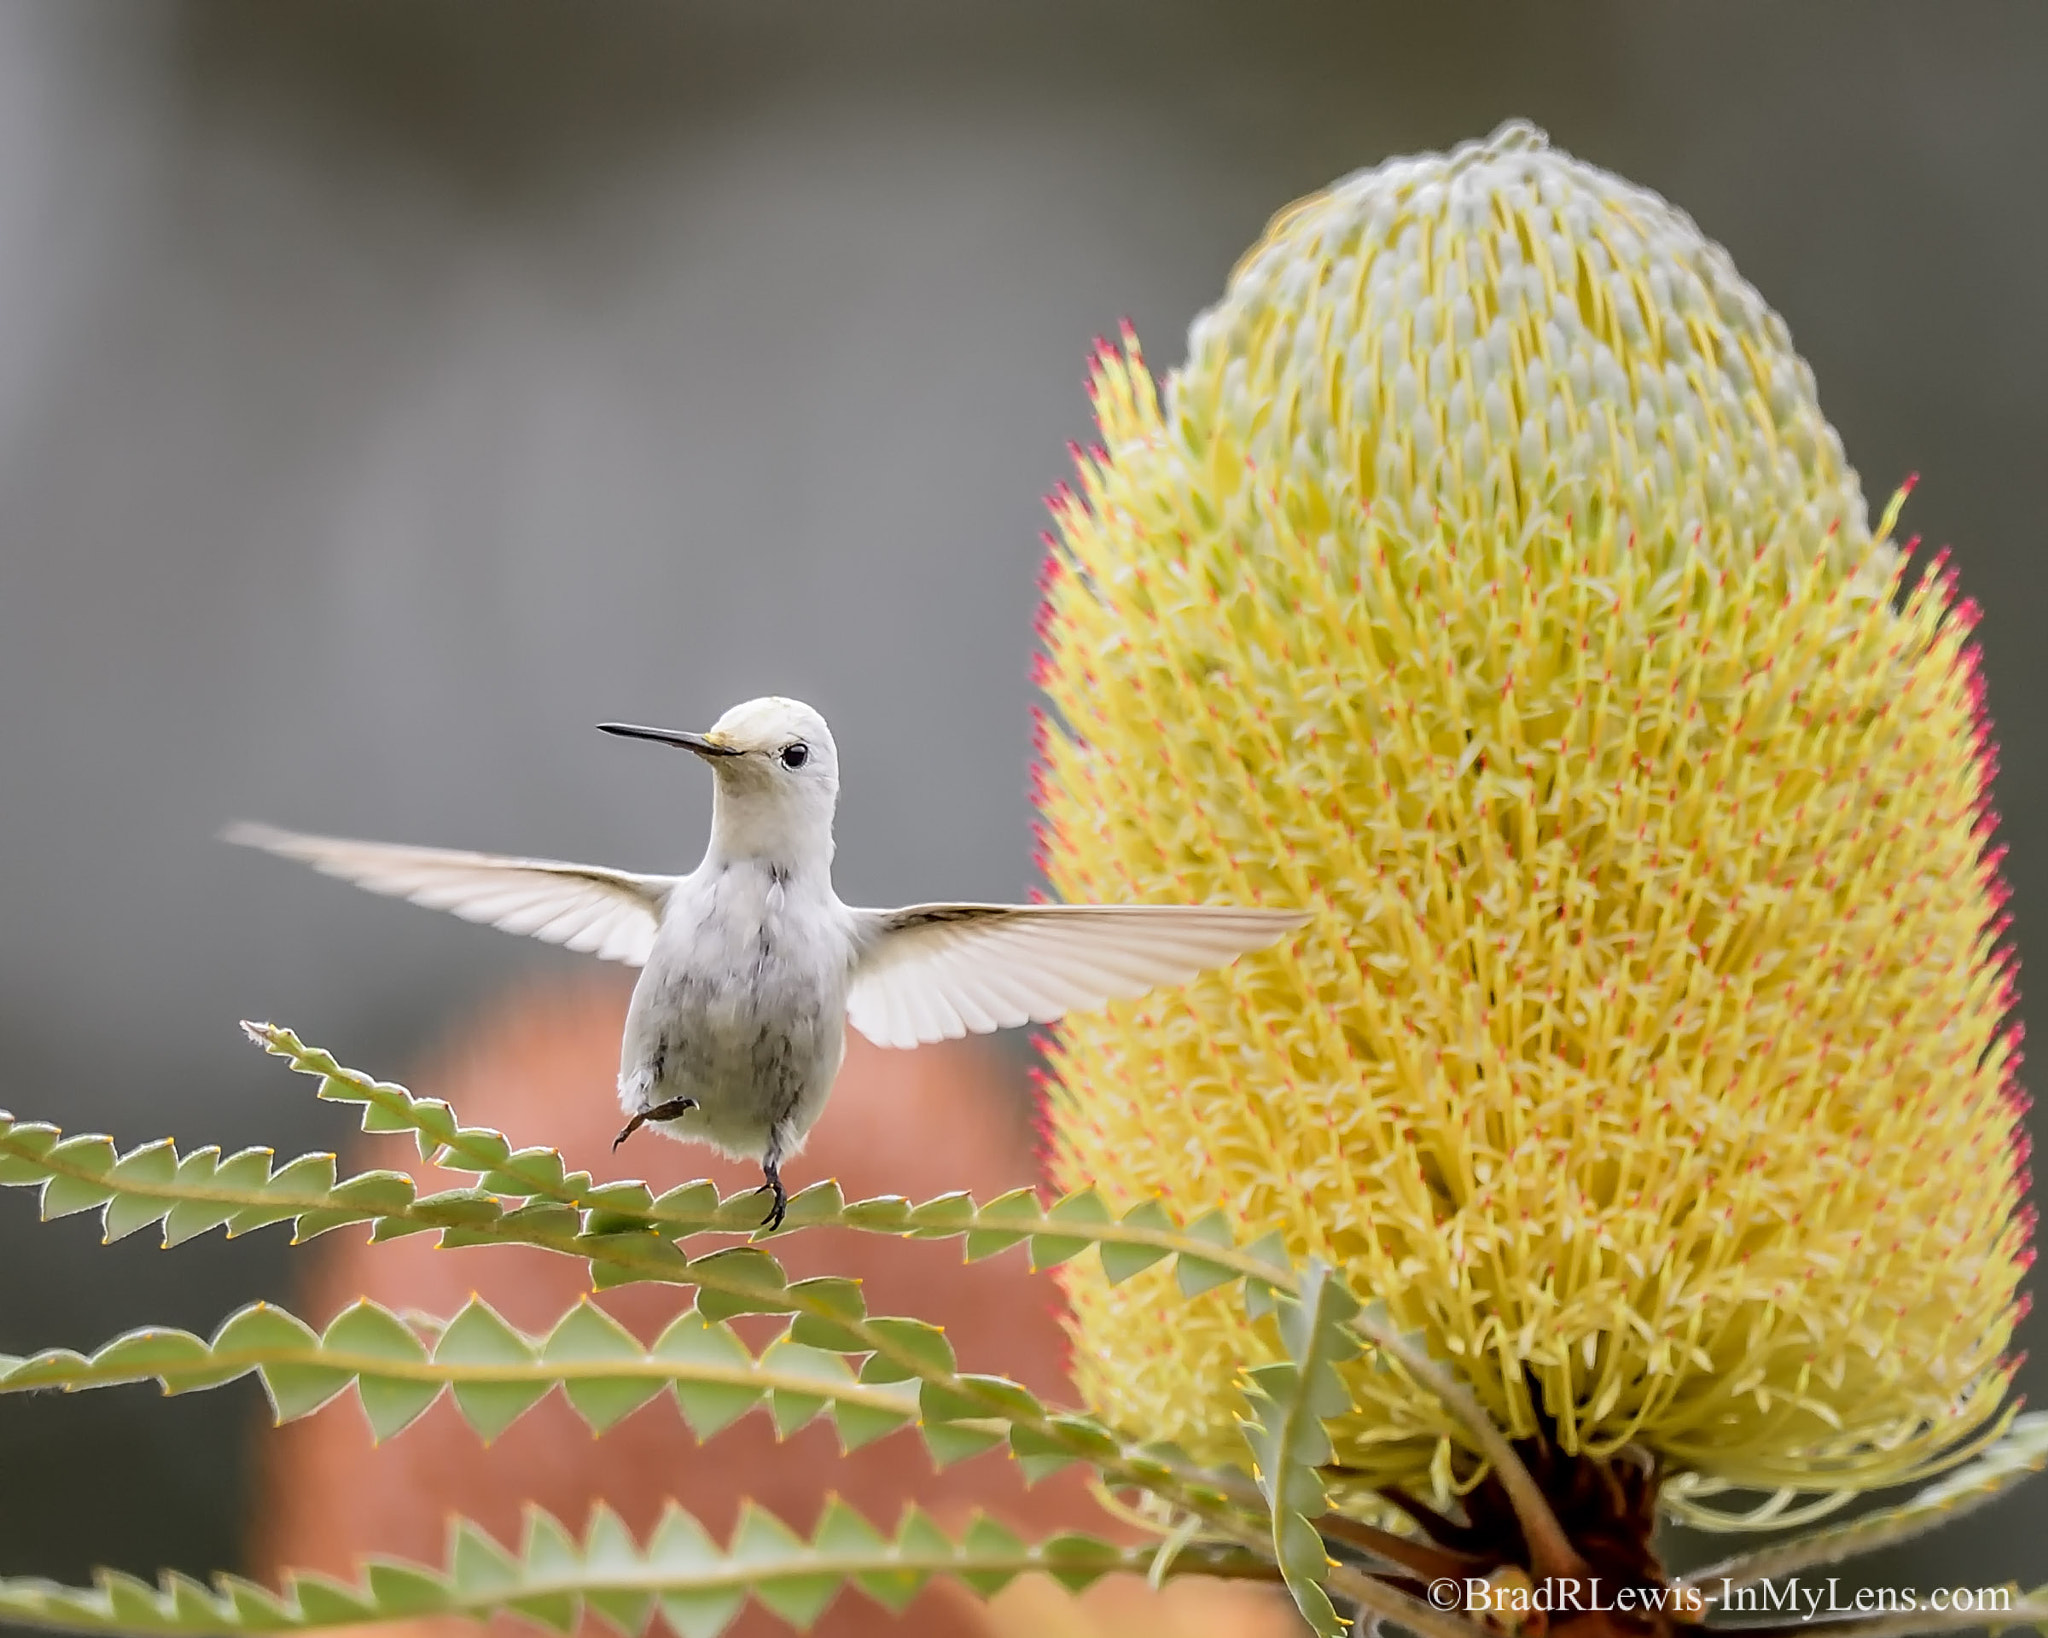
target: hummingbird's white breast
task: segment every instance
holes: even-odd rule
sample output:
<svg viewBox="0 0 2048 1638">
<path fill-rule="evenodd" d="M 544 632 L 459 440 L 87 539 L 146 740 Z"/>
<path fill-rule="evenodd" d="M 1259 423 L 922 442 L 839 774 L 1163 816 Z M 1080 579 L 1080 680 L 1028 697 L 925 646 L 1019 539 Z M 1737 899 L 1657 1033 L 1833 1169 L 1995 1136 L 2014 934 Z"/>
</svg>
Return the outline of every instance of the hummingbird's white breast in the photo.
<svg viewBox="0 0 2048 1638">
<path fill-rule="evenodd" d="M 852 959 L 851 917 L 819 874 L 755 858 L 722 859 L 715 855 L 671 891 L 654 944 L 632 998 L 622 1044 L 619 1096 L 629 1115 L 675 1098 L 695 1098 L 698 1108 L 662 1125 L 672 1136 L 706 1142 L 733 1157 L 795 1154 L 821 1110 L 842 1060 Z"/>
</svg>

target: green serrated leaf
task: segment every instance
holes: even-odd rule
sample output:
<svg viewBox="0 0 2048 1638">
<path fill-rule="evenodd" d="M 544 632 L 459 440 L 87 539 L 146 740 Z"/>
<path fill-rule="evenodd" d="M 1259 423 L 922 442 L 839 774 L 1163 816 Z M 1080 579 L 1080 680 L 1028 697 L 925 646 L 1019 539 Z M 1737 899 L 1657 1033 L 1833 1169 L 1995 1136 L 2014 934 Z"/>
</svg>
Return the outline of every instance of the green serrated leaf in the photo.
<svg viewBox="0 0 2048 1638">
<path fill-rule="evenodd" d="M 464 1417 L 486 1441 L 493 1440 L 545 1394 L 551 1385 L 546 1379 L 491 1379 L 488 1367 L 520 1371 L 534 1363 L 533 1348 L 480 1298 L 473 1298 L 443 1332 L 434 1350 L 435 1364 L 477 1368 L 477 1374 L 456 1378 L 452 1385 L 453 1398 Z"/>
<path fill-rule="evenodd" d="M 1008 1528 L 985 1514 L 976 1516 L 963 1536 L 961 1544 L 969 1554 L 998 1560 L 1020 1556 L 1023 1543 Z M 985 1596 L 992 1596 L 1015 1578 L 1015 1569 L 963 1569 L 958 1578 Z"/>
<path fill-rule="evenodd" d="M 812 1348 L 785 1337 L 771 1344 L 761 1357 L 762 1366 L 780 1374 L 816 1382 L 830 1389 L 853 1381 L 852 1373 L 838 1353 Z M 770 1391 L 770 1412 L 780 1438 L 789 1436 L 813 1419 L 828 1404 L 828 1394 L 812 1394 L 786 1387 L 777 1387 Z"/>
<path fill-rule="evenodd" d="M 153 1225 L 165 1218 L 176 1202 L 160 1197 L 122 1193 L 107 1202 L 103 1215 L 103 1243 L 112 1244 L 145 1227 Z"/>
<path fill-rule="evenodd" d="M 560 1581 L 580 1576 L 584 1568 L 584 1562 L 575 1542 L 558 1520 L 537 1505 L 528 1504 L 525 1510 L 526 1530 L 521 1553 L 529 1578 Z"/>
<path fill-rule="evenodd" d="M 963 1254 L 966 1261 L 973 1262 L 980 1261 L 1010 1249 L 1029 1238 L 1028 1231 L 1008 1229 L 976 1227 L 968 1230 L 963 1237 Z"/>
<path fill-rule="evenodd" d="M 936 1466 L 945 1467 L 982 1453 L 1002 1443 L 1006 1434 L 1002 1428 L 961 1422 L 939 1424 L 923 1423 L 919 1429 Z"/>
<path fill-rule="evenodd" d="M 678 1317 L 657 1340 L 651 1352 L 655 1358 L 714 1370 L 732 1370 L 740 1379 L 727 1383 L 677 1378 L 673 1385 L 674 1394 L 697 1439 L 705 1441 L 759 1403 L 764 1390 L 757 1383 L 743 1379 L 753 1364 L 752 1356 L 724 1324 L 707 1320 L 694 1310 Z"/>
<path fill-rule="evenodd" d="M 586 1300 L 570 1311 L 547 1340 L 542 1352 L 542 1361 L 551 1366 L 639 1362 L 644 1358 L 642 1349 L 622 1325 Z M 566 1381 L 565 1396 L 594 1432 L 602 1432 L 659 1394 L 667 1384 L 656 1378 L 599 1377 Z"/>
<path fill-rule="evenodd" d="M 421 1160 L 431 1162 L 442 1152 L 458 1126 L 454 1113 L 444 1101 L 433 1099 L 415 1099 L 409 1113 L 410 1124 L 414 1127 L 416 1150 Z"/>
<path fill-rule="evenodd" d="M 122 1157 L 108 1173 L 108 1180 L 121 1186 L 124 1191 L 141 1191 L 173 1181 L 177 1175 L 178 1161 L 174 1143 L 169 1139 L 159 1139 L 138 1146 Z"/>
<path fill-rule="evenodd" d="M 583 1191 L 578 1202 L 587 1210 L 605 1210 L 640 1217 L 647 1215 L 653 1207 L 654 1197 L 648 1185 L 639 1179 L 626 1179 L 597 1184 Z"/>
<path fill-rule="evenodd" d="M 961 1232 L 974 1223 L 977 1213 L 972 1196 L 964 1192 L 956 1191 L 933 1198 L 908 1211 L 905 1222 L 909 1230 L 918 1237 L 947 1237 Z"/>
<path fill-rule="evenodd" d="M 45 1387 L 64 1386 L 89 1370 L 89 1361 L 79 1353 L 64 1348 L 41 1351 L 12 1365 L 5 1374 L 4 1385 L 10 1393 Z"/>
<path fill-rule="evenodd" d="M 787 1311 L 789 1304 L 783 1270 L 774 1257 L 750 1245 L 725 1248 L 698 1259 L 691 1266 L 691 1277 L 699 1282 L 698 1311 L 708 1318 L 723 1319 L 742 1313 L 771 1313 Z"/>
<path fill-rule="evenodd" d="M 905 1197 L 891 1195 L 875 1197 L 847 1205 L 842 1214 L 842 1221 L 849 1226 L 871 1231 L 890 1232 L 898 1229 L 907 1221 L 911 1205 Z"/>
<path fill-rule="evenodd" d="M 940 1327 L 915 1319 L 884 1316 L 871 1319 L 866 1328 L 879 1345 L 877 1353 L 864 1364 L 859 1376 L 862 1382 L 883 1383 L 906 1380 L 925 1374 L 951 1375 L 957 1368 L 953 1349 Z"/>
<path fill-rule="evenodd" d="M 718 1638 L 739 1612 L 745 1601 L 745 1591 L 739 1588 L 714 1586 L 697 1588 L 680 1588 L 664 1591 L 659 1598 L 660 1609 L 677 1638 Z"/>
<path fill-rule="evenodd" d="M 237 1208 L 233 1204 L 202 1200 L 181 1200 L 172 1206 L 164 1219 L 163 1244 L 166 1250 L 226 1224 L 233 1216 Z"/>
<path fill-rule="evenodd" d="M 1327 1505 L 1318 1467 L 1331 1449 L 1322 1418 L 1348 1409 L 1348 1398 L 1335 1374 L 1334 1363 L 1354 1356 L 1357 1344 L 1345 1327 L 1359 1307 L 1330 1266 L 1311 1258 L 1298 1283 L 1299 1297 L 1279 1303 L 1274 1320 L 1290 1358 L 1248 1371 L 1246 1401 L 1252 1416 L 1244 1431 L 1255 1460 L 1259 1485 L 1270 1506 L 1275 1557 L 1299 1611 L 1323 1638 L 1341 1638 L 1344 1630 L 1322 1585 L 1329 1568 L 1327 1548 L 1313 1521 Z"/>
<path fill-rule="evenodd" d="M 351 1372 L 317 1364 L 297 1364 L 274 1362 L 259 1367 L 259 1374 L 273 1407 L 276 1419 L 280 1423 L 303 1417 L 322 1407 L 348 1386 L 353 1379 Z"/>
<path fill-rule="evenodd" d="M 1174 1270 L 1176 1284 L 1184 1298 L 1192 1298 L 1239 1277 L 1236 1270 L 1189 1252 L 1183 1252 L 1177 1259 Z"/>
<path fill-rule="evenodd" d="M 1070 1590 L 1081 1591 L 1104 1575 L 1124 1567 L 1125 1554 L 1113 1544 L 1085 1534 L 1071 1531 L 1057 1534 L 1039 1545 L 1038 1554 L 1053 1577 Z"/>
<path fill-rule="evenodd" d="M 332 1192 L 332 1199 L 337 1206 L 359 1209 L 370 1214 L 379 1215 L 405 1210 L 414 1201 L 416 1189 L 413 1179 L 403 1173 L 385 1170 L 365 1172 L 338 1184 Z"/>
<path fill-rule="evenodd" d="M 1026 1233 L 1041 1225 L 1045 1214 L 1039 1190 L 1035 1185 L 1026 1185 L 1008 1191 L 990 1200 L 980 1208 L 975 1217 L 976 1224 L 986 1228 L 1014 1228 Z"/>
<path fill-rule="evenodd" d="M 650 1209 L 650 1215 L 664 1222 L 676 1221 L 694 1226 L 714 1220 L 721 1202 L 716 1186 L 707 1179 L 696 1179 L 668 1190 L 654 1200 Z"/>
<path fill-rule="evenodd" d="M 258 1302 L 244 1307 L 221 1324 L 209 1344 L 216 1354 L 280 1352 L 302 1349 L 310 1353 L 317 1349 L 318 1339 L 308 1326 L 287 1312 L 268 1303 Z"/>
<path fill-rule="evenodd" d="M 433 1355 L 438 1363 L 461 1365 L 525 1365 L 533 1363 L 535 1353 L 528 1341 L 517 1333 L 481 1297 L 473 1297 L 442 1332 Z"/>
<path fill-rule="evenodd" d="M 885 1608 L 899 1615 L 915 1598 L 931 1578 L 927 1570 L 907 1565 L 856 1572 L 855 1583 Z M 953 1553 L 953 1543 L 928 1515 L 913 1507 L 907 1512 L 897 1532 L 895 1546 L 902 1560 L 942 1560 Z"/>
<path fill-rule="evenodd" d="M 418 1334 L 395 1314 L 364 1297 L 332 1319 L 323 1336 L 324 1345 L 332 1351 L 395 1363 L 416 1364 L 428 1359 L 428 1349 Z"/>
<path fill-rule="evenodd" d="M 238 1576 L 218 1571 L 213 1579 L 230 1618 L 245 1631 L 261 1633 L 277 1630 L 289 1624 L 289 1616 L 282 1602 L 269 1590 Z"/>
<path fill-rule="evenodd" d="M 325 1576 L 308 1572 L 300 1572 L 291 1576 L 287 1583 L 288 1596 L 308 1624 L 337 1626 L 353 1624 L 375 1616 L 375 1607 L 363 1593 Z"/>
<path fill-rule="evenodd" d="M 605 1579 L 629 1582 L 640 1572 L 641 1556 L 632 1536 L 616 1513 L 600 1501 L 593 1509 L 582 1555 L 593 1582 L 584 1589 L 586 1606 L 625 1638 L 636 1638 L 646 1627 L 656 1600 L 651 1588 L 632 1585 L 599 1585 Z"/>
<path fill-rule="evenodd" d="M 885 1538 L 865 1517 L 838 1496 L 828 1496 L 825 1509 L 813 1534 L 812 1543 L 819 1553 L 828 1556 L 862 1557 L 879 1553 L 886 1545 Z"/>
<path fill-rule="evenodd" d="M 1047 1221 L 1089 1227 L 1104 1225 L 1112 1221 L 1109 1209 L 1092 1188 L 1068 1196 L 1058 1202 L 1045 1214 Z M 1067 1236 L 1041 1232 L 1032 1237 L 1030 1254 L 1033 1267 L 1042 1270 L 1052 1268 L 1066 1261 L 1097 1242 L 1093 1235 Z"/>
<path fill-rule="evenodd" d="M 836 1180 L 829 1178 L 803 1188 L 787 1199 L 782 1227 L 778 1231 L 838 1221 L 844 1209 L 843 1195 Z"/>
<path fill-rule="evenodd" d="M 483 1127 L 459 1127 L 444 1143 L 453 1160 L 459 1160 L 461 1170 L 479 1172 L 503 1167 L 511 1158 L 512 1150 L 509 1140 L 499 1131 Z"/>
<path fill-rule="evenodd" d="M 495 1222 L 504 1214 L 503 1204 L 498 1198 L 479 1189 L 454 1189 L 419 1197 L 411 1203 L 410 1215 L 421 1222 L 437 1227 L 464 1228 Z"/>
<path fill-rule="evenodd" d="M 281 1203 L 288 1198 L 303 1201 L 329 1196 L 335 1186 L 336 1162 L 333 1153 L 317 1152 L 298 1157 L 272 1175 L 265 1187 L 265 1194 Z"/>
<path fill-rule="evenodd" d="M 168 1597 L 174 1621 L 182 1628 L 205 1630 L 217 1626 L 226 1614 L 224 1603 L 209 1589 L 192 1578 L 173 1569 L 162 1573 L 161 1584 Z"/>
<path fill-rule="evenodd" d="M 465 1419 L 486 1443 L 494 1441 L 549 1391 L 550 1383 L 490 1382 L 467 1381 L 452 1384 L 452 1396 Z"/>
<path fill-rule="evenodd" d="M 928 1423 L 1001 1416 L 1009 1420 L 1036 1421 L 1044 1415 L 1043 1408 L 1029 1391 L 1009 1379 L 979 1374 L 959 1374 L 946 1384 L 927 1380 L 922 1387 L 921 1410 Z"/>
<path fill-rule="evenodd" d="M 646 1557 L 649 1568 L 664 1578 L 677 1581 L 694 1576 L 704 1576 L 721 1568 L 721 1555 L 701 1525 L 674 1503 L 670 1503 L 648 1544 Z M 744 1585 L 714 1584 L 695 1586 L 674 1586 L 664 1589 L 660 1597 L 662 1612 L 680 1638 L 717 1638 L 745 1601 Z"/>
<path fill-rule="evenodd" d="M 1113 1286 L 1172 1254 L 1166 1247 L 1122 1243 L 1105 1240 L 1099 1245 L 1099 1258 L 1106 1277 Z M 1123 1215 L 1119 1227 L 1171 1233 L 1178 1229 L 1161 1201 L 1154 1198 L 1143 1201 Z"/>
<path fill-rule="evenodd" d="M 372 1215 L 359 1209 L 338 1208 L 301 1212 L 294 1222 L 293 1244 L 302 1244 L 335 1229 L 363 1222 Z"/>
<path fill-rule="evenodd" d="M 46 1169 L 61 1174 L 50 1176 L 42 1188 L 41 1215 L 46 1222 L 102 1205 L 114 1195 L 115 1189 L 103 1179 L 116 1163 L 116 1153 L 111 1140 L 100 1134 L 86 1134 L 56 1142 L 43 1156 Z"/>
<path fill-rule="evenodd" d="M 515 1558 L 471 1521 L 459 1519 L 453 1524 L 449 1571 L 453 1590 L 464 1598 L 472 1600 L 494 1598 L 517 1588 L 520 1582 L 520 1566 Z"/>
<path fill-rule="evenodd" d="M 447 1607 L 449 1589 L 442 1577 L 418 1565 L 373 1557 L 363 1564 L 364 1580 L 382 1615 L 400 1617 L 439 1612 Z"/>
<path fill-rule="evenodd" d="M 1028 1484 L 1033 1484 L 1071 1465 L 1079 1458 L 1060 1440 L 1035 1427 L 1018 1424 L 1009 1429 L 1009 1440 L 1012 1452 Z"/>
<path fill-rule="evenodd" d="M 478 1180 L 481 1189 L 499 1194 L 521 1197 L 554 1196 L 563 1190 L 566 1177 L 565 1164 L 558 1150 L 542 1147 L 529 1147 L 511 1153 L 504 1163 L 487 1171 Z"/>
<path fill-rule="evenodd" d="M 351 1373 L 317 1362 L 320 1344 L 308 1326 L 283 1310 L 258 1302 L 242 1309 L 222 1324 L 209 1347 L 222 1367 L 255 1362 L 279 1422 L 295 1419 L 319 1408 L 349 1384 Z M 299 1362 L 277 1356 L 301 1355 Z"/>
<path fill-rule="evenodd" d="M 838 1592 L 842 1578 L 837 1572 L 803 1568 L 804 1561 L 813 1556 L 804 1543 L 780 1521 L 750 1501 L 743 1503 L 728 1555 L 733 1564 L 750 1571 L 754 1595 L 768 1610 L 801 1629 L 807 1629 Z"/>
<path fill-rule="evenodd" d="M 905 1391 L 900 1407 L 888 1408 L 846 1400 L 839 1401 L 834 1410 L 833 1419 L 843 1453 L 848 1453 L 899 1429 L 916 1418 L 917 1412 L 915 1391 Z"/>
<path fill-rule="evenodd" d="M 594 1289 L 601 1291 L 639 1282 L 686 1283 L 689 1279 L 689 1260 L 675 1244 L 658 1233 L 636 1230 L 624 1233 L 580 1236 L 576 1246 L 591 1257 L 590 1267 Z"/>
<path fill-rule="evenodd" d="M 104 1380 L 146 1380 L 204 1364 L 210 1360 L 210 1350 L 203 1339 L 183 1331 L 165 1328 L 149 1328 L 128 1333 L 107 1344 L 92 1357 L 94 1372 Z"/>
<path fill-rule="evenodd" d="M 565 1634 L 572 1633 L 579 1624 L 582 1612 L 582 1600 L 577 1594 L 563 1591 L 550 1591 L 509 1598 L 504 1601 L 503 1608 L 521 1615 L 554 1632 Z"/>
<path fill-rule="evenodd" d="M 389 1376 L 366 1371 L 358 1376 L 356 1383 L 357 1398 L 377 1442 L 381 1442 L 395 1436 L 427 1411 L 443 1391 L 444 1383 Z"/>
<path fill-rule="evenodd" d="M 96 1572 L 95 1578 L 116 1622 L 126 1626 L 160 1626 L 167 1612 L 165 1603 L 155 1588 L 137 1578 L 118 1571 L 103 1569 Z"/>
</svg>

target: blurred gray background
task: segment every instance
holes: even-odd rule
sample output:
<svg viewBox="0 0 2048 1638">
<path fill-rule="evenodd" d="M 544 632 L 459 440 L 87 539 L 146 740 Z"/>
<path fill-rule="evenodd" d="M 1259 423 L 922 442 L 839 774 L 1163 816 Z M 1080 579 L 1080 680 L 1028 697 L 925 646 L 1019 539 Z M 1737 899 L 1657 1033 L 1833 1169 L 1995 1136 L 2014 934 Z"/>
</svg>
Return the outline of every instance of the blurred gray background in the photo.
<svg viewBox="0 0 2048 1638">
<path fill-rule="evenodd" d="M 1512 113 L 1687 207 L 1787 317 L 1872 498 L 1920 470 L 1910 527 L 1956 547 L 1966 586 L 1982 600 L 2021 942 L 2048 952 L 2042 448 L 2048 443 L 2048 9 L 2026 4 L 1416 5 L 1013 2 L 212 3 L 4 0 L 0 36 L 0 1106 L 75 1128 L 297 1150 L 339 1142 L 349 1124 L 243 1043 L 235 1019 L 274 1016 L 364 1067 L 397 1074 L 468 1004 L 570 957 L 367 897 L 210 840 L 232 815 L 396 839 L 685 868 L 701 849 L 708 810 L 700 769 L 593 733 L 604 717 L 700 725 L 749 694 L 794 692 L 832 717 L 846 758 L 841 886 L 851 899 L 1013 895 L 1027 886 L 1027 671 L 1041 503 L 1087 423 L 1081 373 L 1091 339 L 1130 316 L 1160 370 L 1178 361 L 1185 327 L 1276 207 L 1363 163 L 1483 134 Z M 0 1403 L 0 1573 L 233 1566 L 254 1388 L 163 1403 L 150 1390 Z M 158 1252 L 146 1234 L 103 1251 L 90 1218 L 35 1229 L 32 1197 L 0 1194 L 0 1352 L 95 1343 L 145 1320 L 207 1328 L 241 1299 L 291 1289 L 281 1235 Z M 1895 1569 L 1922 1584 L 2043 1576 L 2036 1500 Z"/>
</svg>

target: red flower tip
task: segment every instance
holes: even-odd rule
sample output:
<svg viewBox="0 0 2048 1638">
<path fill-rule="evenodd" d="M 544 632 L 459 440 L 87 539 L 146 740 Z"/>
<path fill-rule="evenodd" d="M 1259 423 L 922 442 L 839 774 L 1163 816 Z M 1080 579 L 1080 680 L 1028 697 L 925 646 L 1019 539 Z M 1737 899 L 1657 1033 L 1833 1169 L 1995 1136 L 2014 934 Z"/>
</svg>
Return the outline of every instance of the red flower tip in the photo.
<svg viewBox="0 0 2048 1638">
<path fill-rule="evenodd" d="M 1920 474 L 1916 471 L 1908 474 L 1900 488 L 1901 495 L 1910 496 L 1917 487 L 1920 481 Z"/>
</svg>

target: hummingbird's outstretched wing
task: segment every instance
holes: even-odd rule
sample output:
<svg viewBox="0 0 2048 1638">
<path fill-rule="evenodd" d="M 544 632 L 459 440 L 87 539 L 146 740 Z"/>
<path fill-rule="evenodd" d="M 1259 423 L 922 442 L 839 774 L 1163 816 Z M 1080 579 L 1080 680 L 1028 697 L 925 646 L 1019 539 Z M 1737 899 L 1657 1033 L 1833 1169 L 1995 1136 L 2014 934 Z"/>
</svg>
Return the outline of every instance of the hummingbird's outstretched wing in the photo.
<svg viewBox="0 0 2048 1638">
<path fill-rule="evenodd" d="M 859 955 L 848 1003 L 849 1020 L 865 1037 L 881 1046 L 900 1047 L 1037 1022 L 1179 982 L 1275 942 L 1310 919 L 1307 912 L 1214 906 L 1015 906 L 931 903 L 892 911 L 856 911 Z"/>
<path fill-rule="evenodd" d="M 318 870 L 373 891 L 626 964 L 643 965 L 650 954 L 666 897 L 677 877 L 642 875 L 564 862 L 375 843 L 295 833 L 255 823 L 238 823 L 222 831 L 223 839 L 308 863 Z"/>
</svg>

